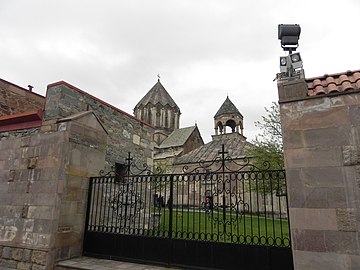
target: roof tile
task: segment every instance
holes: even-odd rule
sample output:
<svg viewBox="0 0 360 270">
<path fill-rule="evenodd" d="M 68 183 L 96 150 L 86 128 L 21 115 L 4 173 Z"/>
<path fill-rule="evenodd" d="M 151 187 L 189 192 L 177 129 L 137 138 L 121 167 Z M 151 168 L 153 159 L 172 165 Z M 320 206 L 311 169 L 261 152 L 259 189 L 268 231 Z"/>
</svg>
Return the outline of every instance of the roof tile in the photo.
<svg viewBox="0 0 360 270">
<path fill-rule="evenodd" d="M 342 92 L 350 90 L 360 90 L 360 70 L 353 71 L 348 71 L 331 75 L 327 74 L 319 77 L 305 79 L 308 87 L 308 96 L 313 96 L 317 95 L 330 93 L 335 92 Z"/>
<path fill-rule="evenodd" d="M 328 91 L 329 93 L 334 92 L 338 92 L 339 91 L 335 83 L 332 83 L 328 84 Z"/>
</svg>

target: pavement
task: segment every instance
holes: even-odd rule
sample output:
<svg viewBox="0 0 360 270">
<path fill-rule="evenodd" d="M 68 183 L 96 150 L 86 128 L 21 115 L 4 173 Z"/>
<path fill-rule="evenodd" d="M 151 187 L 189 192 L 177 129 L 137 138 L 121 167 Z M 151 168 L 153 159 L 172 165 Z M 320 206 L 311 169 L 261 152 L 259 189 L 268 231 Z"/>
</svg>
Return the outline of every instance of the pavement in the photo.
<svg viewBox="0 0 360 270">
<path fill-rule="evenodd" d="M 122 270 L 126 269 L 139 270 L 179 270 L 182 268 L 173 268 L 169 267 L 157 266 L 142 264 L 133 263 L 120 261 L 109 260 L 93 258 L 84 256 L 63 261 L 57 263 L 57 265 L 61 269 L 72 269 L 95 270 Z"/>
</svg>

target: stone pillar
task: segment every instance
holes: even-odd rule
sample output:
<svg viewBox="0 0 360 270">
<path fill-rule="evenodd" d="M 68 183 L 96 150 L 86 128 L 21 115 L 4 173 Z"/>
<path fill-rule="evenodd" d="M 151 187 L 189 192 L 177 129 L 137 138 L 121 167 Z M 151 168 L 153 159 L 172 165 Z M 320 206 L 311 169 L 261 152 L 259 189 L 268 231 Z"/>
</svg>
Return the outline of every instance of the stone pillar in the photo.
<svg viewBox="0 0 360 270">
<path fill-rule="evenodd" d="M 64 165 L 61 174 L 64 178 L 64 185 L 60 199 L 58 222 L 58 226 L 55 232 L 55 240 L 54 244 L 55 256 L 56 261 L 74 257 L 81 256 L 82 252 L 84 229 L 86 213 L 88 190 L 89 177 L 99 175 L 99 171 L 104 168 L 105 162 L 105 152 L 107 140 L 107 134 L 92 112 L 84 112 L 82 117 L 69 117 L 62 120 L 58 121 L 58 129 L 68 133 L 69 140 L 66 146 Z"/>
<path fill-rule="evenodd" d="M 278 83 L 280 110 L 283 134 L 285 161 L 286 167 L 292 243 L 295 270 L 322 269 L 327 270 L 360 269 L 360 244 L 359 240 L 360 220 L 360 91 L 341 92 L 311 97 L 307 96 L 307 85 L 304 79 L 282 80 Z"/>
</svg>

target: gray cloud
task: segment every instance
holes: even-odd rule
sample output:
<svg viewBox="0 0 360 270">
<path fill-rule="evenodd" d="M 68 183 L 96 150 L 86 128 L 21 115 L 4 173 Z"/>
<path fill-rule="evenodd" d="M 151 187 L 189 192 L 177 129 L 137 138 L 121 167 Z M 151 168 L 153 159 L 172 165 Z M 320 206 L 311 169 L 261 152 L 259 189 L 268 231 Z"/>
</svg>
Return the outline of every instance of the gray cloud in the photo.
<svg viewBox="0 0 360 270">
<path fill-rule="evenodd" d="M 302 55 L 307 77 L 359 68 L 360 55 L 356 46 L 359 40 L 355 32 L 360 3 L 353 0 L 344 0 L 341 5 L 333 0 L 309 1 L 268 1 L 264 0 L 248 2 L 231 0 L 152 0 L 89 1 L 81 0 L 50 1 L 46 0 L 21 1 L 1 0 L 0 5 L 0 31 L 2 35 L 0 45 L 0 77 L 22 86 L 34 85 L 37 93 L 45 94 L 47 84 L 60 80 L 64 80 L 130 113 L 137 102 L 157 82 L 156 74 L 161 73 L 161 81 L 180 107 L 182 114 L 181 123 L 186 126 L 197 122 L 206 142 L 213 133 L 213 116 L 228 95 L 245 117 L 245 135 L 253 139 L 257 131 L 253 123 L 264 114 L 263 107 L 268 106 L 277 99 L 276 83 L 272 81 L 278 71 L 278 56 L 283 55 L 277 37 L 277 23 L 299 23 L 302 27 L 299 50 Z"/>
</svg>

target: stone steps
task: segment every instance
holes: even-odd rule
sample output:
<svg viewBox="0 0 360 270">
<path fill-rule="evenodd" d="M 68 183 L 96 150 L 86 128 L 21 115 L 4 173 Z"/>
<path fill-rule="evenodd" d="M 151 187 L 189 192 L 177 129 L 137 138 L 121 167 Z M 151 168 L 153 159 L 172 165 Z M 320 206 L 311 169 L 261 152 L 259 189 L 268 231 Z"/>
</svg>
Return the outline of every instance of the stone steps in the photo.
<svg viewBox="0 0 360 270">
<path fill-rule="evenodd" d="M 89 257 L 80 257 L 62 261 L 57 263 L 54 270 L 123 270 L 127 269 L 138 270 L 168 270 L 175 269 L 179 270 L 179 268 L 172 268 L 157 266 L 141 264 L 126 262 L 109 260 L 93 258 Z"/>
</svg>

